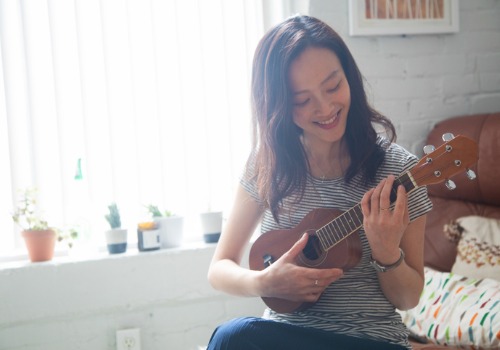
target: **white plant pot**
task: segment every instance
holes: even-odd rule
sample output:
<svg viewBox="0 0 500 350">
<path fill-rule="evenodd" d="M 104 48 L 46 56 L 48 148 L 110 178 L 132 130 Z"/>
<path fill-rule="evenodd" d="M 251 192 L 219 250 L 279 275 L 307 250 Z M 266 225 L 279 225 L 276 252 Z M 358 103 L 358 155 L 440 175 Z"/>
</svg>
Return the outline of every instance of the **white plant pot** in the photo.
<svg viewBox="0 0 500 350">
<path fill-rule="evenodd" d="M 125 252 L 127 249 L 127 229 L 112 229 L 105 232 L 108 251 L 111 254 L 116 254 Z"/>
<path fill-rule="evenodd" d="M 183 234 L 184 218 L 180 216 L 173 216 L 169 217 L 163 217 L 155 219 L 160 231 L 160 236 L 161 248 L 169 248 L 178 247 L 182 244 Z"/>
<path fill-rule="evenodd" d="M 204 213 L 201 213 L 200 216 L 202 230 L 204 241 L 207 243 L 214 243 L 218 242 L 222 229 L 222 212 L 208 212 Z"/>
</svg>

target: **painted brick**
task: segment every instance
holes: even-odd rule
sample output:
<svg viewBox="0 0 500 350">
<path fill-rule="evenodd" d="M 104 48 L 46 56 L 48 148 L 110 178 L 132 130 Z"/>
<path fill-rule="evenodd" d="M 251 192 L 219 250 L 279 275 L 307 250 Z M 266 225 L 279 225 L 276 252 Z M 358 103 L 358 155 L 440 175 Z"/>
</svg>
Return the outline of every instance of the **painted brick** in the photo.
<svg viewBox="0 0 500 350">
<path fill-rule="evenodd" d="M 404 100 L 392 100 L 387 99 L 383 100 L 378 100 L 374 105 L 375 109 L 376 109 L 386 116 L 391 119 L 397 119 L 399 120 L 407 118 L 409 114 L 409 102 Z"/>
<path fill-rule="evenodd" d="M 475 74 L 470 74 L 463 76 L 452 76 L 443 78 L 443 95 L 444 97 L 460 95 L 465 95 L 472 94 L 480 92 L 479 83 L 479 76 Z"/>
<path fill-rule="evenodd" d="M 490 113 L 496 111 L 500 111 L 500 93 L 496 92 L 498 93 L 484 94 L 480 95 L 471 97 L 471 106 L 472 104 L 471 113 Z"/>
<path fill-rule="evenodd" d="M 493 11 L 489 10 L 477 10 L 473 12 L 469 12 L 461 17 L 460 21 L 460 25 L 465 28 L 472 31 L 488 31 L 486 30 L 499 31 L 500 29 L 500 22 L 498 16 L 498 12 Z M 498 1 L 497 4 L 498 7 Z"/>
<path fill-rule="evenodd" d="M 480 91 L 488 93 L 489 92 L 497 92 L 500 85 L 500 71 L 499 71 L 495 73 L 481 74 L 479 78 Z"/>
<path fill-rule="evenodd" d="M 390 54 L 394 54 L 403 57 L 425 56 L 429 55 L 442 53 L 446 37 L 442 35 L 432 35 L 428 36 L 424 35 L 415 35 L 404 37 L 398 36 L 384 37 L 383 39 L 379 39 L 380 52 L 385 55 Z"/>
<path fill-rule="evenodd" d="M 406 59 L 407 73 L 408 77 L 433 76 L 438 76 L 458 74 L 462 73 L 463 75 L 467 70 L 467 58 L 462 54 L 444 54 L 440 55 L 417 56 Z"/>
<path fill-rule="evenodd" d="M 474 52 L 481 51 L 493 53 L 500 51 L 500 33 L 497 31 L 483 31 L 481 32 L 467 32 L 463 34 L 464 38 L 464 49 L 467 52 Z"/>
<path fill-rule="evenodd" d="M 405 67 L 405 60 L 398 57 L 378 57 L 371 55 L 359 55 L 357 58 L 357 63 L 361 71 L 365 76 L 369 76 L 372 78 L 397 78 L 405 75 L 406 68 Z"/>
<path fill-rule="evenodd" d="M 344 40 L 349 49 L 356 60 L 360 59 L 361 57 L 366 56 L 376 58 L 378 58 L 380 54 L 379 42 L 376 38 L 368 37 L 346 37 Z"/>
<path fill-rule="evenodd" d="M 436 98 L 430 99 L 415 99 L 411 101 L 409 107 L 411 116 L 418 116 L 418 120 L 422 121 L 436 121 L 450 117 L 469 114 L 469 110 L 464 110 L 463 105 L 469 102 L 466 96 L 455 97 L 449 99 L 438 96 Z"/>
<path fill-rule="evenodd" d="M 477 54 L 477 67 L 478 71 L 483 72 L 500 72 L 500 53 L 494 53 L 492 54 Z"/>
<path fill-rule="evenodd" d="M 428 78 L 389 79 L 381 78 L 375 80 L 372 84 L 375 98 L 380 99 L 397 99 L 410 100 L 416 98 L 431 98 L 441 93 L 439 80 Z"/>
</svg>

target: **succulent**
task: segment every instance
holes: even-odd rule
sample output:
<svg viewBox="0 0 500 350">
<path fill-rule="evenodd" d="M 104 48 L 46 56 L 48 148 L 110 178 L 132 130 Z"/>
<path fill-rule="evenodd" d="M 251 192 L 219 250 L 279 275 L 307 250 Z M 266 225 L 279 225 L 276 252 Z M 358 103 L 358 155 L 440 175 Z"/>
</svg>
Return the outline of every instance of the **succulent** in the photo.
<svg viewBox="0 0 500 350">
<path fill-rule="evenodd" d="M 116 203 L 113 203 L 109 205 L 108 204 L 109 214 L 104 215 L 109 224 L 111 228 L 112 229 L 121 228 L 121 220 L 119 211 Z"/>
<path fill-rule="evenodd" d="M 73 227 L 68 227 L 66 228 L 60 229 L 56 229 L 57 238 L 58 242 L 66 241 L 68 248 L 72 248 L 75 242 L 79 238 L 80 234 L 77 228 Z"/>
<path fill-rule="evenodd" d="M 151 204 L 149 205 L 146 206 L 146 207 L 148 211 L 151 215 L 154 218 L 158 217 L 162 217 L 163 216 L 158 207 L 158 206 Z"/>
<path fill-rule="evenodd" d="M 175 216 L 174 215 L 171 211 L 166 210 L 162 213 L 159 209 L 157 205 L 149 204 L 151 205 L 147 205 L 146 207 L 149 213 L 151 214 L 152 218 L 165 217 Z"/>
</svg>

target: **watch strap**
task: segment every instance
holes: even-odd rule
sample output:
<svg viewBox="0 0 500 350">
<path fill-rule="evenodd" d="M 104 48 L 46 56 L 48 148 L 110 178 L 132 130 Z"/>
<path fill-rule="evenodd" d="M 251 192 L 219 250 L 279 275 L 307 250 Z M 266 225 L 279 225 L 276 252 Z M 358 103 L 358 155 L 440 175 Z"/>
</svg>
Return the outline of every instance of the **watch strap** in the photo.
<svg viewBox="0 0 500 350">
<path fill-rule="evenodd" d="M 371 257 L 370 264 L 373 266 L 376 271 L 381 272 L 386 272 L 394 269 L 398 267 L 403 261 L 405 257 L 405 255 L 404 251 L 400 248 L 399 247 L 400 252 L 400 256 L 398 260 L 394 263 L 389 265 L 385 265 L 381 264 Z"/>
</svg>

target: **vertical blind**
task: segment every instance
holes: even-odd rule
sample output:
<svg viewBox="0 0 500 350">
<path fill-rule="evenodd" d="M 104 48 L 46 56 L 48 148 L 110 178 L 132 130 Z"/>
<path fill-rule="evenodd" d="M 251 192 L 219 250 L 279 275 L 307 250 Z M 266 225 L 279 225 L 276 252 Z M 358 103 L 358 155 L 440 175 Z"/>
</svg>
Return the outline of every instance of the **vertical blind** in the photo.
<svg viewBox="0 0 500 350">
<path fill-rule="evenodd" d="M 249 81 L 252 55 L 263 30 L 261 2 L 251 0 L 0 0 L 0 214 L 0 256 L 20 247 L 20 235 L 10 216 L 18 197 L 18 189 L 37 187 L 39 206 L 51 225 L 60 227 L 73 226 L 78 228 L 82 236 L 98 244 L 102 241 L 106 223 L 104 219 L 108 204 L 116 201 L 122 216 L 123 226 L 132 228 L 146 216 L 145 205 L 152 204 L 186 217 L 185 236 L 199 235 L 194 226 L 197 214 L 209 210 L 227 210 L 250 147 Z"/>
</svg>

